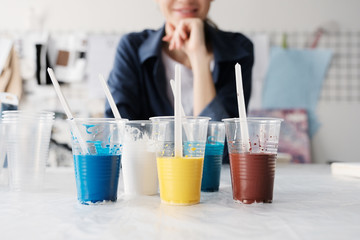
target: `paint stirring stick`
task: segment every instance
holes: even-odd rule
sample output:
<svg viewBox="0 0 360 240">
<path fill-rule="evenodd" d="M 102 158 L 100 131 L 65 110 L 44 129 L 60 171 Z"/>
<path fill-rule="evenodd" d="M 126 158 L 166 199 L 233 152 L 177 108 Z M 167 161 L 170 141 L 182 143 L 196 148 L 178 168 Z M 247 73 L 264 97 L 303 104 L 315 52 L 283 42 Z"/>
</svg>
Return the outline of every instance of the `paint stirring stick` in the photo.
<svg viewBox="0 0 360 240">
<path fill-rule="evenodd" d="M 89 152 L 85 143 L 81 136 L 80 131 L 77 126 L 75 122 L 71 112 L 68 104 L 60 88 L 60 86 L 55 76 L 54 72 L 51 68 L 47 68 L 48 73 L 52 82 L 56 92 L 59 98 L 61 104 L 69 120 L 75 135 L 75 138 L 76 136 L 78 140 L 83 153 L 88 154 Z"/>
<path fill-rule="evenodd" d="M 171 89 L 173 93 L 173 94 L 175 98 L 175 81 L 172 79 L 170 79 L 170 83 Z M 185 113 L 184 109 L 182 105 L 181 103 L 181 113 L 184 118 L 186 116 Z"/>
<path fill-rule="evenodd" d="M 99 75 L 99 79 L 101 83 L 106 96 L 112 111 L 115 118 L 116 119 L 121 119 L 121 115 L 120 114 L 113 98 L 106 82 L 104 78 L 100 73 Z"/>
<path fill-rule="evenodd" d="M 177 63 L 175 66 L 175 97 L 174 101 L 175 109 L 175 124 L 174 128 L 175 146 L 175 157 L 178 158 L 182 158 L 183 153 L 182 144 L 182 127 L 181 106 L 181 74 L 180 67 Z"/>
<path fill-rule="evenodd" d="M 243 141 L 243 152 L 249 152 L 250 148 L 249 139 L 249 135 L 247 121 L 245 105 L 243 90 L 242 79 L 241 68 L 240 64 L 237 63 L 235 66 L 236 85 L 237 93 L 238 107 L 240 123 L 241 135 L 241 137 Z"/>
<path fill-rule="evenodd" d="M 189 138 L 192 139 L 193 139 L 191 135 L 190 136 L 191 132 L 190 130 L 189 132 L 189 129 L 187 125 L 185 125 L 184 128 L 185 134 L 188 140 Z M 170 79 L 170 85 L 174 96 L 175 98 L 175 81 L 172 79 Z M 181 103 L 181 111 L 182 117 L 186 117 L 184 109 Z"/>
</svg>

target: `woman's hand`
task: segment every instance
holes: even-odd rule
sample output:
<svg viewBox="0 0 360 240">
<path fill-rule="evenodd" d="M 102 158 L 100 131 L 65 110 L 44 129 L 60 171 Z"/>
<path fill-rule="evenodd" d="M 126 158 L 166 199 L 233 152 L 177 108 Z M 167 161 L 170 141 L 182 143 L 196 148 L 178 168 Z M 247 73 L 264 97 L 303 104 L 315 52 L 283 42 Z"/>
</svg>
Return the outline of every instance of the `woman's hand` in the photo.
<svg viewBox="0 0 360 240">
<path fill-rule="evenodd" d="M 205 38 L 203 19 L 195 18 L 187 18 L 181 20 L 177 26 L 167 23 L 165 27 L 166 34 L 163 38 L 163 41 L 169 42 L 169 51 L 172 52 L 174 59 L 186 65 L 187 61 L 190 61 L 190 66 L 193 72 L 193 86 L 194 102 L 193 115 L 198 116 L 204 109 L 216 96 L 215 86 L 214 85 L 210 68 L 210 64 L 213 57 L 213 53 L 207 49 Z"/>
<path fill-rule="evenodd" d="M 194 62 L 198 58 L 202 58 L 203 61 L 205 57 L 208 58 L 208 52 L 206 46 L 205 38 L 204 33 L 204 24 L 202 20 L 198 18 L 188 18 L 181 20 L 177 26 L 175 26 L 170 23 L 166 23 L 166 36 L 163 37 L 163 41 L 169 42 L 169 50 L 180 50 L 184 52 L 189 57 L 190 62 Z"/>
</svg>

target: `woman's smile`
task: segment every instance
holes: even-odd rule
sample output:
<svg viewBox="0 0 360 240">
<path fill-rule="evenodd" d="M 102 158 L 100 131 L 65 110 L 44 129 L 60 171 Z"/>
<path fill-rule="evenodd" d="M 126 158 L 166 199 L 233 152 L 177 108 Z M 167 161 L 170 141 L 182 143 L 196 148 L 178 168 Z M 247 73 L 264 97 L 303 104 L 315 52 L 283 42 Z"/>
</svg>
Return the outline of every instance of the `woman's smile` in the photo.
<svg viewBox="0 0 360 240">
<path fill-rule="evenodd" d="M 186 18 L 193 17 L 197 17 L 198 10 L 197 8 L 189 7 L 185 7 L 183 8 L 176 8 L 172 11 L 176 12 L 174 13 L 180 15 L 180 17 Z"/>
</svg>

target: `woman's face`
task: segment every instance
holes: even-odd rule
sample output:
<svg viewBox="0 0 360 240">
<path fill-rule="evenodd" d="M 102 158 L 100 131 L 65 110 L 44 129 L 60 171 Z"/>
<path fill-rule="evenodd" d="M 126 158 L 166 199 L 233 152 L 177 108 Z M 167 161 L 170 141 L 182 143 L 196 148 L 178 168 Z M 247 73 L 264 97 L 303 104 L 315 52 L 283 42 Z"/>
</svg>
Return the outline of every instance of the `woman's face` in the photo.
<svg viewBox="0 0 360 240">
<path fill-rule="evenodd" d="M 188 18 L 195 18 L 206 19 L 210 6 L 211 0 L 156 0 L 167 22 L 168 22 L 176 26 L 181 19 Z"/>
</svg>

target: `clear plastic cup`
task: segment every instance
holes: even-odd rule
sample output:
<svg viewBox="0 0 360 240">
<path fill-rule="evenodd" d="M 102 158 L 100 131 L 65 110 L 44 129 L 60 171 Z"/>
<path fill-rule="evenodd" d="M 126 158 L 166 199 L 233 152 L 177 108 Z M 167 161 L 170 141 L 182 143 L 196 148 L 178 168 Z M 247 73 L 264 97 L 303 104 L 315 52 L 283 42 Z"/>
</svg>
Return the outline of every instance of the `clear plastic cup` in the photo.
<svg viewBox="0 0 360 240">
<path fill-rule="evenodd" d="M 175 157 L 174 121 L 174 117 L 154 117 L 149 119 L 153 122 L 153 135 L 157 142 L 156 152 L 158 173 L 160 190 L 160 196 L 163 203 L 174 205 L 190 205 L 199 203 L 200 199 L 201 183 L 204 156 L 208 122 L 210 118 L 206 117 L 188 117 L 182 118 L 182 136 L 183 156 L 179 157 Z"/>
<path fill-rule="evenodd" d="M 85 204 L 97 203 L 110 201 L 114 203 L 117 199 L 118 184 L 120 169 L 123 139 L 126 119 L 117 120 L 108 118 L 80 118 L 72 120 L 68 120 L 71 128 L 72 138 L 72 148 L 74 163 L 77 192 L 77 196 L 80 203 Z M 87 149 L 85 153 L 81 147 L 81 141 L 82 140 Z M 76 136 L 77 130 L 81 135 L 81 139 Z"/>
<path fill-rule="evenodd" d="M 222 162 L 224 149 L 225 135 L 225 125 L 223 122 L 215 121 L 210 121 L 208 125 L 207 137 L 204 160 L 203 173 L 201 187 L 201 191 L 208 192 L 213 192 L 219 190 L 220 181 L 220 177 Z"/>
<path fill-rule="evenodd" d="M 140 120 L 138 121 L 130 121 L 126 123 L 125 130 L 125 137 L 122 158 L 122 168 L 124 184 L 124 193 L 127 195 L 154 195 L 158 193 L 158 181 L 156 160 L 155 145 L 151 135 L 152 131 L 152 124 L 150 120 Z"/>
<path fill-rule="evenodd" d="M 4 185 L 4 172 L 3 167 L 4 169 L 4 164 L 6 153 L 5 146 L 6 140 L 5 142 L 4 125 L 2 123 L 1 118 L 0 120 L 0 185 Z"/>
<path fill-rule="evenodd" d="M 279 138 L 280 127 L 282 119 L 272 118 L 248 118 L 247 121 L 249 135 L 249 139 L 242 139 L 241 128 L 240 126 L 241 122 L 239 118 L 224 119 L 228 144 L 233 195 L 233 200 L 248 204 L 256 202 L 271 203 L 273 199 L 273 190 L 275 174 L 275 169 L 277 154 Z M 249 145 L 249 150 L 246 149 Z"/>
<path fill-rule="evenodd" d="M 9 169 L 9 185 L 11 190 L 20 191 L 24 190 L 37 191 L 42 189 L 44 180 L 47 158 L 48 160 L 49 147 L 52 127 L 54 120 L 54 113 L 50 112 L 4 111 L 2 114 L 2 119 L 5 130 L 5 134 L 7 154 L 7 158 Z"/>
</svg>

